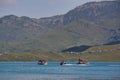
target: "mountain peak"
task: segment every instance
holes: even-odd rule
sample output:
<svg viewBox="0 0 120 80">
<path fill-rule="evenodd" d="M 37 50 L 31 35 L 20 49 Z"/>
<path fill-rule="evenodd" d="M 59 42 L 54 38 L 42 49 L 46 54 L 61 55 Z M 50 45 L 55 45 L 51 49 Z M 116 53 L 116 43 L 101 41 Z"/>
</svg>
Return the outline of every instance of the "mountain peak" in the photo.
<svg viewBox="0 0 120 80">
<path fill-rule="evenodd" d="M 20 18 L 28 20 L 28 19 L 32 19 L 29 17 L 25 16 L 21 16 Z"/>
<path fill-rule="evenodd" d="M 18 18 L 18 16 L 12 15 L 8 15 L 1 18 L 8 19 L 14 19 Z"/>
<path fill-rule="evenodd" d="M 120 4 L 119 6 L 120 2 L 118 1 L 102 1 L 100 2 L 90 2 L 83 5 L 79 6 L 65 14 L 64 17 L 64 24 L 66 24 L 72 22 L 72 21 L 82 19 L 95 21 L 99 20 L 103 18 L 110 18 L 108 19 L 117 18 L 119 17 L 120 19 Z"/>
<path fill-rule="evenodd" d="M 119 3 L 120 5 L 120 1 L 101 1 L 99 2 L 90 2 L 86 3 L 83 5 L 76 7 L 75 9 L 87 8 L 90 7 L 94 8 L 95 7 L 103 7 L 111 5 L 114 5 L 115 7 L 115 5 L 120 7 Z"/>
</svg>

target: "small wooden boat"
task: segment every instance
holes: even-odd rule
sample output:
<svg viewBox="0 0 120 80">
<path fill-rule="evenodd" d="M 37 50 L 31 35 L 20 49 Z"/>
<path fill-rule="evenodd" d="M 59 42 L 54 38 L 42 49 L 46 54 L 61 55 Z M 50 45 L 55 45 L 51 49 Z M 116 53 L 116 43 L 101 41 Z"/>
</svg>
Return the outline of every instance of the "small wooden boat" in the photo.
<svg viewBox="0 0 120 80">
<path fill-rule="evenodd" d="M 47 61 L 43 60 L 39 60 L 38 63 L 40 65 L 47 65 Z"/>
</svg>

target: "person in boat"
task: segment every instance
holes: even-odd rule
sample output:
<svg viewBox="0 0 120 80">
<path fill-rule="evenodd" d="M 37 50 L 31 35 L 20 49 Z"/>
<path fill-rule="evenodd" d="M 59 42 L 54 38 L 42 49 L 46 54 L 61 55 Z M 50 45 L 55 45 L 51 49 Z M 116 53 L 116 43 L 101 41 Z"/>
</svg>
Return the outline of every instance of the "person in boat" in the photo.
<svg viewBox="0 0 120 80">
<path fill-rule="evenodd" d="M 67 64 L 66 63 L 65 61 L 61 61 L 60 64 L 61 65 Z"/>
<path fill-rule="evenodd" d="M 47 64 L 47 61 L 43 60 L 39 60 L 38 63 L 38 64 L 43 65 Z"/>
<path fill-rule="evenodd" d="M 77 65 L 78 64 L 87 64 L 87 60 L 79 58 L 78 61 Z"/>
</svg>

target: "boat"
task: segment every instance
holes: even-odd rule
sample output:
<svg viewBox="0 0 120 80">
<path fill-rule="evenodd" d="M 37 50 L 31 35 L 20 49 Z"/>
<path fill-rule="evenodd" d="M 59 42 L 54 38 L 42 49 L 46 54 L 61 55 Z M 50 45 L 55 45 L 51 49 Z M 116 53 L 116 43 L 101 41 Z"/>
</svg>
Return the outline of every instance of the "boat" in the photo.
<svg viewBox="0 0 120 80">
<path fill-rule="evenodd" d="M 69 66 L 74 65 L 85 66 L 89 64 L 89 62 L 87 60 L 83 59 L 81 59 L 81 58 L 77 60 L 79 61 L 75 64 L 69 64 L 64 61 L 60 62 L 60 65 L 64 65 Z"/>
<path fill-rule="evenodd" d="M 66 63 L 67 62 L 64 61 L 60 62 L 60 65 L 65 65 Z"/>
<path fill-rule="evenodd" d="M 78 64 L 88 64 L 88 61 L 84 59 L 79 58 L 78 61 L 77 65 Z"/>
<path fill-rule="evenodd" d="M 47 61 L 43 60 L 39 60 L 38 63 L 40 65 L 47 65 L 48 64 Z"/>
</svg>

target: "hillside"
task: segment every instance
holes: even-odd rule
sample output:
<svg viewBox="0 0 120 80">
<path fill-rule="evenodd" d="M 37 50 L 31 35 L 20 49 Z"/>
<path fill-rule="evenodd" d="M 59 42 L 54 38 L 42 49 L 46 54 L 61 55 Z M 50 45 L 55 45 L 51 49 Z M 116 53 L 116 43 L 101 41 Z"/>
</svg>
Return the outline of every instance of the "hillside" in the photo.
<svg viewBox="0 0 120 80">
<path fill-rule="evenodd" d="M 63 15 L 59 15 L 51 17 L 42 18 L 38 19 L 26 17 L 27 16 L 18 17 L 14 15 L 8 15 L 1 18 L 0 19 L 0 53 L 15 52 L 29 52 L 37 50 L 52 51 L 62 51 L 62 50 L 76 46 L 86 45 L 90 46 L 101 45 L 109 43 L 116 42 L 120 41 L 120 22 L 119 24 L 120 18 L 120 2 L 118 1 L 103 1 L 99 2 L 93 2 L 87 3 L 83 5 L 79 6 Z"/>
<path fill-rule="evenodd" d="M 53 51 L 56 49 L 60 51 L 65 49 L 68 48 L 76 46 L 84 45 L 93 46 L 97 45 L 101 45 L 111 42 L 115 42 L 120 40 L 119 22 L 118 24 L 117 20 L 113 23 L 112 24 L 110 23 L 114 20 L 106 20 L 101 22 L 105 23 L 109 23 L 109 25 L 111 25 L 115 24 L 114 27 L 107 27 L 107 24 L 103 24 L 99 25 L 99 23 L 87 21 L 88 20 L 77 20 L 79 21 L 72 22 L 68 24 L 63 27 L 57 28 L 53 30 L 53 29 L 48 31 L 44 34 L 43 34 L 44 36 L 37 37 L 38 42 L 43 43 L 49 46 L 46 46 L 44 50 L 48 49 L 48 48 Z"/>
<path fill-rule="evenodd" d="M 109 62 L 114 61 L 118 62 L 120 61 L 119 57 L 120 59 L 120 44 L 116 45 L 112 45 L 100 46 L 92 47 L 81 53 L 55 53 L 43 51 L 35 51 L 31 52 L 17 53 L 11 53 L 1 54 L 0 57 L 0 61 L 38 61 L 40 59 L 44 59 L 48 61 L 63 61 L 61 60 L 68 61 L 77 61 L 80 57 L 83 58 L 84 58 L 91 62 L 92 61 L 111 61 Z"/>
</svg>

